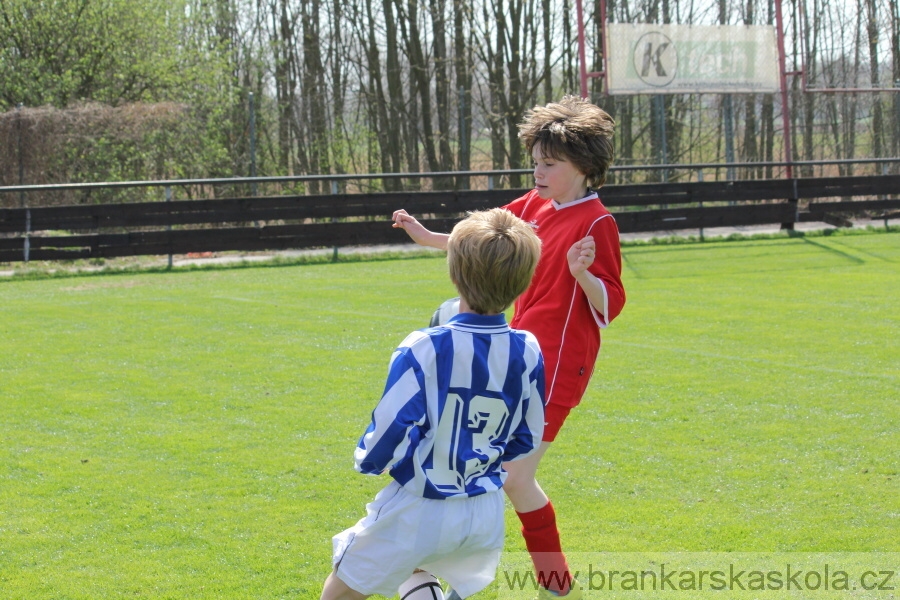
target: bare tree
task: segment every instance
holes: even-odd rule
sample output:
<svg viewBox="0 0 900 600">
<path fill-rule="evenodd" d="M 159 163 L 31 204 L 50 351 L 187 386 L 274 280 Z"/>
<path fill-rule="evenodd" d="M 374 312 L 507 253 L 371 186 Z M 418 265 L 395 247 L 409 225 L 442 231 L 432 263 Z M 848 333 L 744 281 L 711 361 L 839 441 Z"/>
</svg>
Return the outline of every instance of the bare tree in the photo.
<svg viewBox="0 0 900 600">
<path fill-rule="evenodd" d="M 476 50 L 486 71 L 488 103 L 481 103 L 482 109 L 486 114 L 486 119 L 489 125 L 492 169 L 501 169 L 505 164 L 506 155 L 503 128 L 503 96 L 506 85 L 504 54 L 505 21 L 501 16 L 505 0 L 482 0 L 481 9 L 481 32 L 486 42 Z M 493 30 L 488 26 L 494 24 Z"/>
<path fill-rule="evenodd" d="M 429 58 L 423 47 L 423 37 L 420 27 L 418 11 L 418 0 L 408 0 L 405 10 L 398 4 L 398 15 L 400 19 L 413 86 L 413 92 L 418 99 L 421 113 L 420 118 L 412 121 L 421 135 L 419 140 L 410 140 L 411 143 L 421 143 L 425 153 L 428 170 L 435 172 L 442 170 L 438 155 L 433 120 L 433 107 L 431 81 L 432 71 Z M 418 170 L 418 165 L 408 165 L 413 170 Z"/>
<path fill-rule="evenodd" d="M 474 41 L 472 21 L 473 14 L 471 3 L 463 0 L 453 0 L 454 20 L 454 59 L 456 80 L 458 91 L 458 122 L 457 126 L 458 144 L 458 159 L 457 166 L 459 170 L 466 171 L 471 170 L 472 124 L 472 48 Z M 469 187 L 468 178 L 463 177 L 458 181 L 457 185 L 461 190 Z"/>
<path fill-rule="evenodd" d="M 891 53 L 892 63 L 893 87 L 900 87 L 900 8 L 898 8 L 898 0 L 888 0 L 888 4 L 890 12 Z M 896 156 L 900 155 L 900 94 L 894 93 L 892 96 L 893 100 L 892 137 L 892 155 Z"/>
<path fill-rule="evenodd" d="M 326 105 L 325 69 L 322 58 L 322 40 L 319 27 L 319 14 L 322 8 L 320 0 L 311 0 L 301 3 L 301 11 L 303 27 L 302 42 L 303 55 L 302 76 L 304 100 L 302 104 L 301 117 L 308 125 L 309 132 L 307 142 L 297 149 L 299 154 L 305 149 L 308 158 L 309 172 L 322 174 L 331 172 L 330 149 L 331 145 L 329 131 L 330 127 Z M 313 193 L 321 193 L 325 191 L 312 184 Z"/>
<path fill-rule="evenodd" d="M 820 0 L 812 0 L 812 15 L 806 13 L 808 3 L 801 3 L 800 7 L 802 20 L 804 24 L 803 34 L 805 42 L 806 74 L 807 82 L 817 82 L 818 55 L 817 51 L 819 43 L 821 26 Z M 803 97 L 803 109 L 804 125 L 802 133 L 803 151 L 803 159 L 812 161 L 815 157 L 815 148 L 816 102 L 817 98 L 816 94 L 807 93 Z M 808 165 L 801 167 L 800 172 L 802 176 L 808 177 L 812 176 L 812 167 Z"/>
<path fill-rule="evenodd" d="M 541 7 L 541 14 L 543 45 L 545 49 L 543 53 L 542 69 L 543 87 L 543 103 L 550 103 L 553 99 L 552 62 L 552 54 L 547 50 L 553 46 L 552 33 L 552 21 L 551 0 L 542 0 Z"/>
<path fill-rule="evenodd" d="M 879 30 L 877 16 L 877 5 L 875 0 L 865 0 L 866 20 L 866 29 L 868 41 L 870 78 L 873 88 L 878 88 L 880 77 L 879 69 L 878 46 Z M 882 99 L 880 93 L 874 93 L 872 112 L 872 154 L 877 157 L 882 156 L 883 134 L 883 116 Z"/>
<path fill-rule="evenodd" d="M 436 134 L 438 145 L 438 168 L 443 171 L 448 171 L 453 168 L 454 162 L 450 144 L 451 102 L 450 58 L 448 52 L 446 25 L 446 0 L 432 0 L 430 7 L 430 14 L 432 23 L 433 51 L 435 94 L 438 130 Z"/>
<path fill-rule="evenodd" d="M 75 87 L 58 90 L 53 102 L 68 103 L 77 97 L 114 103 L 136 98 L 180 101 L 198 109 L 190 113 L 206 120 L 219 145 L 210 175 L 249 175 L 250 153 L 248 94 L 254 93 L 253 114 L 258 141 L 259 174 L 434 171 L 521 168 L 530 163 L 518 140 L 518 126 L 528 108 L 580 90 L 573 0 L 173 0 L 185 18 L 176 47 L 215 59 L 194 59 L 191 65 L 213 65 L 216 74 L 192 79 L 156 78 L 160 70 L 98 68 L 113 59 L 85 50 L 76 65 L 69 50 L 80 47 L 87 22 L 112 35 L 114 25 L 124 28 L 112 40 L 147 34 L 114 20 L 101 23 L 95 18 L 107 14 L 86 0 L 4 0 L 0 7 L 0 96 L 5 108 L 19 96 L 53 88 L 53 81 L 40 82 L 40 60 L 57 60 L 45 69 L 51 78 L 68 68 L 73 77 L 88 73 Z M 733 111 L 726 118 L 727 95 L 669 93 L 650 96 L 604 97 L 602 79 L 591 81 L 590 96 L 617 120 L 616 147 L 619 164 L 646 162 L 723 162 L 723 117 L 734 130 L 735 152 L 741 160 L 772 162 L 780 144 L 779 110 L 789 111 L 796 136 L 795 156 L 810 159 L 900 153 L 900 94 L 889 103 L 882 94 L 822 94 L 801 89 L 801 77 L 791 77 L 790 105 L 782 107 L 774 94 L 733 95 Z M 786 0 L 788 49 L 796 69 L 803 67 L 809 88 L 885 86 L 888 76 L 900 81 L 900 0 Z M 774 0 L 609 0 L 607 14 L 611 22 L 664 24 L 773 23 Z M 598 2 L 584 1 L 588 71 L 605 68 L 604 50 Z M 55 23 L 44 14 L 29 21 L 19 17 L 42 6 L 63 7 L 70 18 Z M 113 6 L 152 15 L 155 0 L 104 0 Z M 369 183 L 389 189 L 416 188 L 418 179 Z M 32 29 L 52 26 L 54 34 L 37 46 Z M 743 171 L 742 177 L 771 177 L 777 173 L 770 167 Z M 468 177 L 434 183 L 468 187 Z M 117 82 L 99 82 L 106 72 L 120 73 Z M 520 187 L 526 179 L 511 176 L 503 184 Z M 647 174 L 626 174 L 623 179 L 647 180 Z M 53 45 L 69 33 L 72 45 Z M 811 177 L 814 169 L 804 166 L 798 173 Z"/>
<path fill-rule="evenodd" d="M 343 25 L 344 6 L 341 0 L 332 0 L 331 11 L 331 30 L 332 42 L 328 50 L 328 59 L 331 69 L 331 76 L 330 95 L 333 108 L 333 116 L 332 129 L 335 135 L 331 150 L 334 158 L 333 162 L 335 173 L 342 174 L 346 172 L 347 165 L 350 160 L 349 154 L 352 146 L 347 139 L 348 135 L 345 116 L 347 78 L 344 64 L 345 60 L 345 47 L 343 33 Z M 342 181 L 339 185 L 342 190 L 345 185 Z"/>
<path fill-rule="evenodd" d="M 755 94 L 747 94 L 744 99 L 744 124 L 743 147 L 741 155 L 742 159 L 746 162 L 755 162 L 759 160 L 759 150 L 758 146 L 759 136 L 757 116 L 757 98 Z M 743 21 L 745 25 L 753 25 L 755 17 L 755 0 L 747 0 L 744 13 Z M 747 173 L 748 178 L 754 178 L 760 175 L 755 170 L 751 169 Z"/>
<path fill-rule="evenodd" d="M 296 100 L 296 91 L 298 67 L 296 63 L 295 47 L 298 41 L 295 36 L 296 21 L 286 0 L 271 1 L 269 7 L 272 22 L 271 37 L 274 53 L 274 76 L 278 117 L 278 166 L 284 172 L 291 172 L 292 167 L 293 131 L 295 124 L 293 113 Z M 309 173 L 311 168 L 304 152 L 298 158 L 301 173 Z M 296 132 L 299 140 L 305 136 L 305 132 L 301 130 Z"/>
</svg>

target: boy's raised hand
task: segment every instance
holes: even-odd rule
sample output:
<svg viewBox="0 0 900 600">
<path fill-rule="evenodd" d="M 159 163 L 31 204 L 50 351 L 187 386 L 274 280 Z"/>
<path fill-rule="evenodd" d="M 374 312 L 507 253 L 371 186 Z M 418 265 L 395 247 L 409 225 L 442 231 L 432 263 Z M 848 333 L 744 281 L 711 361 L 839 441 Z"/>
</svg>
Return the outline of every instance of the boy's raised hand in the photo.
<svg viewBox="0 0 900 600">
<path fill-rule="evenodd" d="M 403 229 L 415 243 L 425 246 L 442 247 L 433 239 L 435 235 L 404 210 L 395 210 L 392 216 L 392 227 Z M 437 236 L 441 238 L 447 236 Z"/>
<path fill-rule="evenodd" d="M 593 262 L 595 257 L 595 244 L 593 236 L 587 236 L 574 244 L 567 253 L 568 266 L 572 275 L 577 277 L 581 273 L 585 271 Z"/>
<path fill-rule="evenodd" d="M 426 232 L 425 228 L 412 216 L 408 214 L 404 209 L 394 211 L 392 217 L 393 227 L 402 229 L 406 231 L 414 241 L 417 241 L 415 233 L 417 229 Z"/>
</svg>

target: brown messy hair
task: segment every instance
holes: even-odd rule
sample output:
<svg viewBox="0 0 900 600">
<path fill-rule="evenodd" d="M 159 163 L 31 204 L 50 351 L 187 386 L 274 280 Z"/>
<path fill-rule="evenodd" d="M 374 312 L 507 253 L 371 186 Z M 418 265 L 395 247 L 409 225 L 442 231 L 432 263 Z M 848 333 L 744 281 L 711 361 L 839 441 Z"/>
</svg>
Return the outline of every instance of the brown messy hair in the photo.
<svg viewBox="0 0 900 600">
<path fill-rule="evenodd" d="M 540 256 L 541 243 L 531 226 L 505 209 L 496 208 L 490 210 L 473 212 L 455 226 L 449 236 L 447 257 L 450 277 L 462 297 L 471 309 L 478 314 L 499 314 L 506 310 L 529 285 Z"/>
<path fill-rule="evenodd" d="M 595 105 L 577 96 L 567 94 L 557 103 L 550 103 L 545 106 L 537 106 L 527 112 L 524 121 L 519 124 L 519 136 L 529 154 L 533 153 L 534 146 L 539 143 L 542 157 L 569 161 L 582 173 L 586 175 L 588 185 L 597 189 L 605 183 L 608 170 L 614 158 L 613 137 L 616 123 L 609 114 Z"/>
</svg>

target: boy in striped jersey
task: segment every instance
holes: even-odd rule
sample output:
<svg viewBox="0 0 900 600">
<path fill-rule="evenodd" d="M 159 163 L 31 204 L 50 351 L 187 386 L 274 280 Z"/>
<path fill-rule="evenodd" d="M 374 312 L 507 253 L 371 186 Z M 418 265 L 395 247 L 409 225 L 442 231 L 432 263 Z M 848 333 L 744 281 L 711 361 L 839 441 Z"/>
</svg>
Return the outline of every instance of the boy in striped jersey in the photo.
<svg viewBox="0 0 900 600">
<path fill-rule="evenodd" d="M 503 313 L 529 285 L 540 256 L 541 242 L 530 226 L 507 210 L 495 209 L 473 213 L 454 227 L 447 243 L 449 274 L 460 295 L 460 313 L 444 325 L 411 333 L 392 354 L 384 394 L 372 414 L 372 420 L 354 452 L 357 471 L 375 475 L 388 471 L 393 480 L 367 507 L 367 517 L 333 538 L 333 572 L 327 577 L 321 599 L 359 599 L 375 593 L 390 596 L 406 581 L 402 594 L 409 600 L 418 597 L 443 598 L 434 573 L 466 597 L 480 591 L 494 580 L 504 540 L 504 499 L 500 492 L 507 475 L 501 464 L 530 456 L 539 449 L 543 433 L 545 388 L 543 358 L 534 335 L 509 328 Z"/>
</svg>

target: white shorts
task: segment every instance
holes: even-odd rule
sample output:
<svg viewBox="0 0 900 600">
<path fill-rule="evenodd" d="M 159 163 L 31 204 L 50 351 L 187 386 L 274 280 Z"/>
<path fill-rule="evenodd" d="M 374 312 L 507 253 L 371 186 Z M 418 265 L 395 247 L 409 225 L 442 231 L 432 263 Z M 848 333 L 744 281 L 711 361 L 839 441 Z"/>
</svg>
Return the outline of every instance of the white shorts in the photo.
<svg viewBox="0 0 900 600">
<path fill-rule="evenodd" d="M 367 515 L 352 527 L 333 537 L 333 564 L 338 577 L 351 588 L 363 594 L 379 594 L 389 597 L 395 596 L 399 587 L 417 568 L 425 570 L 445 580 L 464 598 L 485 588 L 494 580 L 504 542 L 504 494 L 495 491 L 473 497 L 441 500 L 427 499 L 409 493 L 393 480 L 367 507 Z"/>
</svg>

